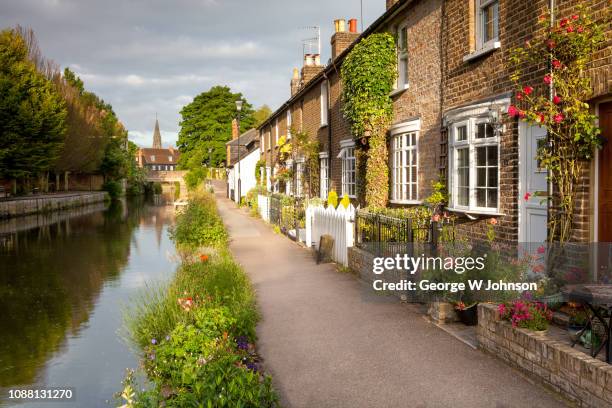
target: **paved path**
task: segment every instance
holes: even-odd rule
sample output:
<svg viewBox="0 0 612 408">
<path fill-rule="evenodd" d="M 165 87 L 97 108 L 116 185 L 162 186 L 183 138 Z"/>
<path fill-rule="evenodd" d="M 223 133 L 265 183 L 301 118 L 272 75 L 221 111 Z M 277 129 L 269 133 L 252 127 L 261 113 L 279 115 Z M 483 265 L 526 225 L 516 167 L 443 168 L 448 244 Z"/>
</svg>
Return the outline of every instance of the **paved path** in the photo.
<svg viewBox="0 0 612 408">
<path fill-rule="evenodd" d="M 467 346 L 427 322 L 409 306 L 400 303 L 368 300 L 359 281 L 351 275 L 338 272 L 332 264 L 316 265 L 309 252 L 281 235 L 274 234 L 271 227 L 260 220 L 253 218 L 223 197 L 226 188 L 219 186 L 217 195 L 220 212 L 230 232 L 232 252 L 248 273 L 255 287 L 262 316 L 258 329 L 258 348 L 264 360 L 265 369 L 273 376 L 274 384 L 281 396 L 283 406 L 312 408 L 335 407 L 557 407 L 565 405 L 545 390 L 528 382 L 516 371 L 494 358 Z"/>
</svg>

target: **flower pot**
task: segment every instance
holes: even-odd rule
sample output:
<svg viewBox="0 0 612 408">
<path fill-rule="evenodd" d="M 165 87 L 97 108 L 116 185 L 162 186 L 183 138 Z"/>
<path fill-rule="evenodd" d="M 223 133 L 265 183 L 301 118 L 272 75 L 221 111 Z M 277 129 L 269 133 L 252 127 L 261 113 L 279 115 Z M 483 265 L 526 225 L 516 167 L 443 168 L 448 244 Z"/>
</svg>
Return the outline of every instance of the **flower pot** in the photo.
<svg viewBox="0 0 612 408">
<path fill-rule="evenodd" d="M 475 304 L 462 310 L 456 310 L 457 315 L 462 323 L 469 326 L 473 326 L 478 324 L 478 320 L 477 305 L 479 304 Z"/>
</svg>

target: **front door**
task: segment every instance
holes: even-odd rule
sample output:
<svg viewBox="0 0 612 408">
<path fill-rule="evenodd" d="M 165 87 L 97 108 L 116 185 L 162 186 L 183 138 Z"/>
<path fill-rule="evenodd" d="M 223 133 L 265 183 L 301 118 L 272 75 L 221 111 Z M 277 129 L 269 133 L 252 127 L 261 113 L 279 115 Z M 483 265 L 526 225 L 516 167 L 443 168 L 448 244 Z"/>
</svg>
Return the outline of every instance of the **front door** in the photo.
<svg viewBox="0 0 612 408">
<path fill-rule="evenodd" d="M 599 172 L 598 176 L 599 180 L 598 209 L 598 234 L 597 238 L 598 242 L 612 242 L 612 142 L 612 102 L 599 104 L 599 125 L 602 131 L 602 136 L 604 140 L 603 148 L 601 149 L 599 157 Z"/>
<path fill-rule="evenodd" d="M 524 122 L 519 123 L 519 210 L 520 214 L 519 229 L 519 242 L 528 246 L 538 246 L 547 240 L 547 172 L 539 164 L 537 157 L 538 148 L 546 143 L 546 130 L 537 126 L 532 126 Z"/>
</svg>

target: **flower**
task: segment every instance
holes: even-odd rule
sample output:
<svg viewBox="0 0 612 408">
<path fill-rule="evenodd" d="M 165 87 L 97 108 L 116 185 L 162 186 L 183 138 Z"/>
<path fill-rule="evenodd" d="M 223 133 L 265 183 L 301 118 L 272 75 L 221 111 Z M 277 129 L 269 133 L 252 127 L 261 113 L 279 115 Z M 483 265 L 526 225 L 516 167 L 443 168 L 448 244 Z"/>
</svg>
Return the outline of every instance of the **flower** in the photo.
<svg viewBox="0 0 612 408">
<path fill-rule="evenodd" d="M 204 254 L 201 254 L 200 257 L 200 261 L 203 262 L 204 262 L 208 261 L 208 255 Z"/>
<path fill-rule="evenodd" d="M 516 97 L 517 100 L 522 100 L 523 98 L 523 94 L 521 92 L 517 92 Z"/>
<path fill-rule="evenodd" d="M 545 121 L 545 115 L 543 113 L 539 112 L 537 115 L 536 121 L 539 123 L 544 123 Z"/>
<path fill-rule="evenodd" d="M 151 341 L 151 342 L 153 345 L 157 344 L 157 341 L 154 337 Z"/>
<path fill-rule="evenodd" d="M 492 225 L 497 225 L 498 223 L 497 219 L 495 218 L 490 218 L 489 223 Z"/>
<path fill-rule="evenodd" d="M 547 74 L 543 78 L 544 83 L 548 84 L 550 85 L 553 81 L 552 76 Z"/>
<path fill-rule="evenodd" d="M 466 309 L 466 306 L 464 302 L 460 301 L 456 303 L 455 308 L 457 310 L 462 311 Z"/>
<path fill-rule="evenodd" d="M 577 20 L 579 19 L 579 15 L 575 14 L 571 16 L 572 20 Z"/>
<path fill-rule="evenodd" d="M 513 117 L 517 116 L 519 111 L 515 106 L 511 105 L 509 105 L 507 113 L 512 117 Z"/>
<path fill-rule="evenodd" d="M 527 201 L 530 199 L 531 194 L 530 192 L 526 192 L 524 196 L 524 200 Z"/>
<path fill-rule="evenodd" d="M 166 335 L 165 340 L 168 341 L 170 340 L 170 335 Z"/>
<path fill-rule="evenodd" d="M 579 33 L 583 33 L 584 29 L 582 26 L 578 26 L 577 31 Z"/>
<path fill-rule="evenodd" d="M 569 20 L 566 18 L 564 18 L 560 20 L 560 27 L 564 27 L 568 24 Z"/>
<path fill-rule="evenodd" d="M 502 303 L 498 305 L 498 310 L 500 314 L 502 316 L 506 314 L 506 305 Z"/>
<path fill-rule="evenodd" d="M 554 104 L 558 104 L 557 105 L 561 103 L 562 99 L 560 96 L 556 95 L 555 95 L 552 100 Z"/>
<path fill-rule="evenodd" d="M 557 113 L 559 114 L 554 115 L 553 120 L 557 123 L 561 123 L 565 118 L 563 114 L 561 113 Z"/>
<path fill-rule="evenodd" d="M 548 40 L 546 43 L 548 49 L 551 50 L 556 47 L 556 42 L 553 40 Z"/>
<path fill-rule="evenodd" d="M 521 110 L 520 109 L 518 114 L 519 118 L 525 118 L 526 114 L 527 113 Z"/>
<path fill-rule="evenodd" d="M 537 248 L 537 253 L 540 254 L 544 254 L 546 250 L 544 246 L 545 245 L 542 245 Z"/>
<path fill-rule="evenodd" d="M 529 86 L 525 86 L 523 89 L 523 93 L 526 95 L 530 95 L 533 91 L 533 87 Z"/>
<path fill-rule="evenodd" d="M 432 217 L 432 221 L 435 222 L 439 222 L 440 220 L 440 215 L 438 214 L 434 214 Z"/>
<path fill-rule="evenodd" d="M 574 29 L 572 26 L 568 26 L 567 30 L 566 28 L 567 33 L 571 33 L 575 30 Z"/>
<path fill-rule="evenodd" d="M 556 69 L 562 68 L 561 67 L 562 65 L 560 61 L 555 59 L 555 60 L 552 61 L 552 66 Z"/>
</svg>

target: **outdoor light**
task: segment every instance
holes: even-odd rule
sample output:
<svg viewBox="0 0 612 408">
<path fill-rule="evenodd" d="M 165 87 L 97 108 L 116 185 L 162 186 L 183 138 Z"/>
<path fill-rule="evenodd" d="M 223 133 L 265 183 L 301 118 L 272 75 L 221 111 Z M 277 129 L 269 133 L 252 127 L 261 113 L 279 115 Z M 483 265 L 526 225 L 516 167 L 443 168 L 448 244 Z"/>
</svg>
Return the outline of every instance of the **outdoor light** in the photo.
<svg viewBox="0 0 612 408">
<path fill-rule="evenodd" d="M 494 104 L 489 106 L 488 112 L 490 119 L 490 123 L 495 133 L 498 137 L 500 133 L 504 132 L 505 128 L 504 124 L 502 123 L 500 118 L 501 116 L 501 106 Z"/>
<path fill-rule="evenodd" d="M 236 100 L 236 107 L 238 112 L 240 112 L 242 107 L 243 102 L 240 98 L 239 100 Z"/>
</svg>

